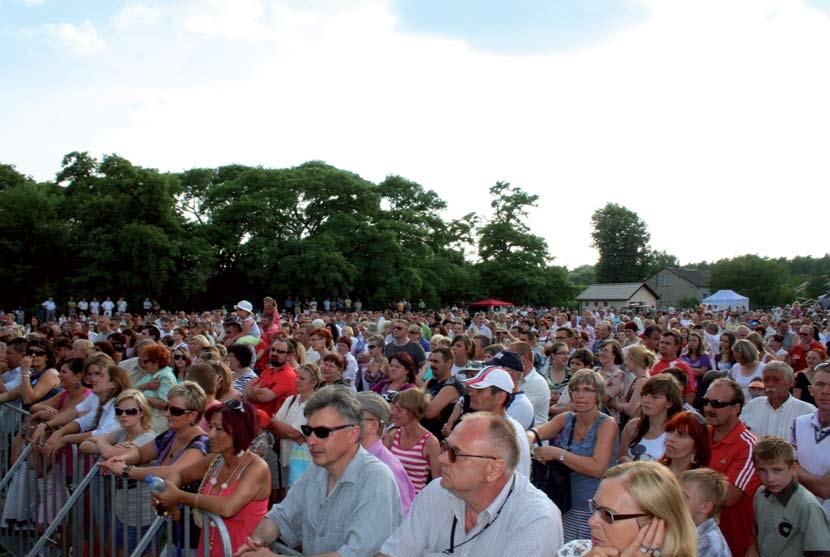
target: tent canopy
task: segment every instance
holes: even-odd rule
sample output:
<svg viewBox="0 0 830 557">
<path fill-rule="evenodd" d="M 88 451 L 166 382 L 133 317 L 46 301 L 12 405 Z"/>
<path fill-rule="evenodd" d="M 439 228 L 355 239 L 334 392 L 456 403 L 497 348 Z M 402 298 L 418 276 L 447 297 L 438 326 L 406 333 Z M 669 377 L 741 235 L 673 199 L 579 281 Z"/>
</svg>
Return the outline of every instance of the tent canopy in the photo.
<svg viewBox="0 0 830 557">
<path fill-rule="evenodd" d="M 469 307 L 502 307 L 513 306 L 512 303 L 495 299 L 484 299 L 469 304 Z"/>
<path fill-rule="evenodd" d="M 749 308 L 749 298 L 741 295 L 731 290 L 720 290 L 701 301 L 704 304 L 715 307 L 717 309 L 738 308 Z"/>
</svg>

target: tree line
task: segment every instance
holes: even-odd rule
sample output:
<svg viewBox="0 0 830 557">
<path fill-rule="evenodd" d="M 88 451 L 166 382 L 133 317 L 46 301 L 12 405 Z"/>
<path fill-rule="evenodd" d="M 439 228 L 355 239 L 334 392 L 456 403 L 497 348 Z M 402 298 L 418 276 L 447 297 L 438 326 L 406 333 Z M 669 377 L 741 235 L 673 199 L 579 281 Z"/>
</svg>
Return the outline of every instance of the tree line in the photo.
<svg viewBox="0 0 830 557">
<path fill-rule="evenodd" d="M 138 166 L 114 154 L 97 160 L 84 151 L 66 154 L 54 181 L 37 182 L 8 164 L 0 164 L 0 307 L 33 306 L 51 295 L 63 302 L 70 296 L 125 296 L 135 308 L 146 296 L 158 299 L 166 308 L 203 308 L 266 295 L 307 297 L 346 296 L 363 301 L 364 307 L 383 308 L 396 299 L 423 300 L 429 305 L 460 304 L 484 297 L 499 297 L 518 304 L 571 305 L 577 292 L 590 282 L 625 282 L 641 280 L 662 266 L 678 264 L 674 255 L 649 250 L 646 224 L 630 210 L 609 203 L 594 214 L 594 243 L 600 254 L 598 264 L 570 270 L 555 264 L 545 239 L 533 233 L 527 223 L 528 210 L 538 205 L 538 197 L 503 181 L 489 188 L 491 213 L 484 215 L 470 213 L 456 220 L 442 216 L 447 204 L 437 193 L 401 176 L 390 176 L 376 185 L 351 172 L 315 160 L 292 168 L 274 169 L 236 165 L 168 173 Z M 827 258 L 797 258 L 790 263 L 760 259 L 763 265 L 778 268 L 771 278 L 789 285 L 769 294 L 769 300 L 791 296 L 797 276 L 820 282 L 820 274 L 830 272 Z M 742 274 L 726 272 L 739 259 L 700 264 L 728 282 Z"/>
</svg>

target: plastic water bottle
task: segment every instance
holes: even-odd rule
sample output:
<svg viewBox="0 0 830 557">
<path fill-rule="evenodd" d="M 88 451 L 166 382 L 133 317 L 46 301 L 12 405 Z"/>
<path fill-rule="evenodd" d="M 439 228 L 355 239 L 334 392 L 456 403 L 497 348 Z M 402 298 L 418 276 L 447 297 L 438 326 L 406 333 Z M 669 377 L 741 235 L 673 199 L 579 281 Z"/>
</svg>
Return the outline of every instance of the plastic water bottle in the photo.
<svg viewBox="0 0 830 557">
<path fill-rule="evenodd" d="M 160 477 L 156 476 L 147 476 L 144 481 L 147 483 L 151 493 L 158 493 L 162 492 L 166 489 L 166 485 L 164 480 Z M 158 516 L 163 516 L 167 513 L 167 509 L 161 505 L 157 505 L 156 509 Z"/>
</svg>

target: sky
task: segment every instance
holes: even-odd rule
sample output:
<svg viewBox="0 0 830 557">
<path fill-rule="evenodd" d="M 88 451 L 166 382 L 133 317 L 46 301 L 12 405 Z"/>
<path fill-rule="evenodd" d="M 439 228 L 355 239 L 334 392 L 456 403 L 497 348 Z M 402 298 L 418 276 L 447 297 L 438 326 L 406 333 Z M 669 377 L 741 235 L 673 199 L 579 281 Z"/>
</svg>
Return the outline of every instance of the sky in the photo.
<svg viewBox="0 0 830 557">
<path fill-rule="evenodd" d="M 489 213 L 488 187 L 503 180 L 539 196 L 538 208 L 530 212 L 529 227 L 547 240 L 554 263 L 572 268 L 597 261 L 590 237 L 592 212 L 612 201 L 635 211 L 649 226 L 652 248 L 675 254 L 683 265 L 752 253 L 768 257 L 820 256 L 829 251 L 821 221 L 830 200 L 828 153 L 830 141 L 830 0 L 164 0 L 0 0 L 0 160 L 39 180 L 53 179 L 65 154 L 78 149 L 98 157 L 113 152 L 140 166 L 170 171 L 235 163 L 280 168 L 318 159 L 376 182 L 396 173 L 437 192 L 448 203 L 447 218 Z"/>
</svg>

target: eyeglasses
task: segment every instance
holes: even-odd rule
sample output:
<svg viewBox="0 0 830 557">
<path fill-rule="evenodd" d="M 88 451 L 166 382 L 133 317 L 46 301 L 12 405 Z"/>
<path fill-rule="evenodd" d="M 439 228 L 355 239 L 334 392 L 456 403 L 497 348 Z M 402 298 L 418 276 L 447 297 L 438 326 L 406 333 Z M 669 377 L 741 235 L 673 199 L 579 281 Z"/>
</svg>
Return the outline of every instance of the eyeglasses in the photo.
<svg viewBox="0 0 830 557">
<path fill-rule="evenodd" d="M 805 337 L 813 336 L 809 333 L 799 333 L 799 336 L 807 336 Z"/>
<path fill-rule="evenodd" d="M 120 408 L 114 408 L 114 412 L 116 416 L 126 415 L 129 416 L 135 416 L 139 414 L 140 408 L 128 408 L 124 409 Z"/>
<path fill-rule="evenodd" d="M 324 439 L 329 437 L 332 432 L 352 427 L 357 427 L 356 424 L 344 424 L 344 425 L 332 427 L 327 427 L 323 426 L 313 427 L 307 425 L 303 425 L 300 427 L 301 431 L 305 437 L 309 437 L 313 434 L 319 439 Z"/>
<path fill-rule="evenodd" d="M 576 388 L 570 389 L 570 391 L 571 395 L 584 394 L 594 394 L 597 392 L 596 389 L 584 387 L 582 388 Z"/>
<path fill-rule="evenodd" d="M 36 357 L 39 356 L 45 356 L 46 352 L 42 350 L 38 350 L 30 349 L 31 350 L 27 350 L 27 355 Z"/>
<path fill-rule="evenodd" d="M 721 409 L 731 405 L 737 404 L 735 400 L 729 401 L 725 401 L 703 398 L 702 401 L 704 407 L 710 405 L 716 409 Z"/>
<path fill-rule="evenodd" d="M 368 344 L 368 349 L 371 350 L 375 349 L 376 348 L 378 347 L 375 345 L 370 344 L 369 346 Z"/>
<path fill-rule="evenodd" d="M 605 507 L 599 506 L 593 499 L 589 499 L 588 502 L 591 513 L 599 513 L 601 519 L 608 524 L 612 524 L 617 520 L 624 520 L 648 516 L 651 516 L 647 513 L 627 514 L 619 514 Z"/>
<path fill-rule="evenodd" d="M 167 410 L 172 416 L 179 417 L 185 414 L 194 411 L 189 409 L 168 405 Z"/>
<path fill-rule="evenodd" d="M 395 326 L 391 328 L 394 330 L 406 330 L 406 327 L 400 326 Z"/>
<path fill-rule="evenodd" d="M 186 359 L 187 358 L 183 355 L 174 355 L 173 358 L 175 360 L 181 360 L 185 361 Z"/>
<path fill-rule="evenodd" d="M 288 354 L 289 352 L 288 350 L 274 349 L 273 350 L 272 348 L 271 353 L 278 354 Z"/>
<path fill-rule="evenodd" d="M 224 406 L 230 409 L 244 414 L 245 410 L 244 405 L 241 400 L 233 399 L 225 402 Z"/>
<path fill-rule="evenodd" d="M 499 458 L 494 456 L 482 455 L 467 454 L 459 452 L 456 448 L 443 441 L 442 440 L 441 445 L 442 452 L 446 452 L 450 463 L 455 463 L 459 457 L 476 458 L 488 459 L 495 460 L 499 460 Z"/>
</svg>

